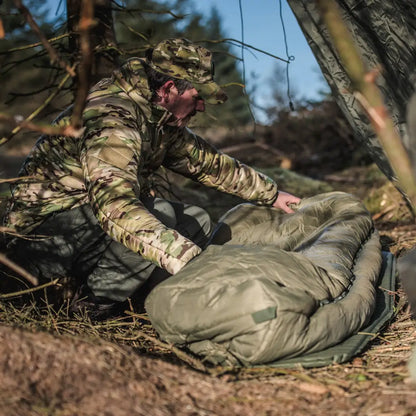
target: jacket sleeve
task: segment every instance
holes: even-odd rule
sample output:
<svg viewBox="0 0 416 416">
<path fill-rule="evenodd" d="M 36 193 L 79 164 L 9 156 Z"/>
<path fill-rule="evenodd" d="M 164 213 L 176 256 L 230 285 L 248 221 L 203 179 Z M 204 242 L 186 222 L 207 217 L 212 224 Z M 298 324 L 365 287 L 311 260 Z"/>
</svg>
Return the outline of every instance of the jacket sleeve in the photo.
<svg viewBox="0 0 416 416">
<path fill-rule="evenodd" d="M 267 176 L 223 153 L 203 139 L 188 129 L 182 129 L 177 132 L 165 161 L 165 166 L 181 174 L 217 190 L 238 196 L 247 201 L 254 202 L 259 205 L 272 205 L 278 196 L 278 188 L 276 182 Z"/>
<path fill-rule="evenodd" d="M 85 113 L 85 124 L 86 128 L 81 153 L 81 158 L 88 195 L 95 214 L 102 228 L 115 240 L 173 274 L 177 272 L 191 259 L 200 253 L 200 248 L 173 229 L 168 228 L 147 210 L 138 198 L 140 191 L 137 177 L 141 155 L 142 138 L 135 117 L 133 117 L 134 109 L 130 108 L 127 100 L 106 97 L 104 105 L 100 105 L 100 100 L 92 100 L 88 103 Z"/>
</svg>

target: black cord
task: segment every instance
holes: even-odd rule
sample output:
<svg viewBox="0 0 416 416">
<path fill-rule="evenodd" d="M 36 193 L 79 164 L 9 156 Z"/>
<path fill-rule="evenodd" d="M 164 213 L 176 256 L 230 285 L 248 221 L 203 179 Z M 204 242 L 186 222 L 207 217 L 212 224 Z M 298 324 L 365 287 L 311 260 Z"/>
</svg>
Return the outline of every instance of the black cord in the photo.
<svg viewBox="0 0 416 416">
<path fill-rule="evenodd" d="M 242 1 L 240 0 L 239 1 L 240 20 L 241 24 L 241 57 L 243 69 L 242 68 L 243 75 L 243 84 L 244 86 L 243 91 L 247 98 L 247 102 L 250 115 L 254 123 L 254 131 L 256 128 L 256 119 L 252 110 L 249 98 L 246 91 L 246 69 L 245 65 L 244 48 L 244 23 L 242 5 Z"/>
<path fill-rule="evenodd" d="M 242 4 L 241 0 L 239 0 L 240 23 L 241 29 L 241 57 L 243 69 L 243 82 L 244 88 L 245 90 L 246 74 L 245 62 L 244 49 L 244 42 L 245 44 L 244 37 L 244 22 L 243 15 Z"/>
<path fill-rule="evenodd" d="M 287 59 L 286 68 L 287 90 L 287 94 L 289 101 L 289 106 L 291 111 L 294 111 L 294 107 L 293 102 L 291 96 L 290 86 L 289 67 L 290 62 L 295 60 L 294 56 L 289 54 L 287 39 L 286 31 L 283 17 L 282 8 L 282 0 L 279 0 L 279 11 L 282 28 L 283 31 L 285 48 Z"/>
</svg>

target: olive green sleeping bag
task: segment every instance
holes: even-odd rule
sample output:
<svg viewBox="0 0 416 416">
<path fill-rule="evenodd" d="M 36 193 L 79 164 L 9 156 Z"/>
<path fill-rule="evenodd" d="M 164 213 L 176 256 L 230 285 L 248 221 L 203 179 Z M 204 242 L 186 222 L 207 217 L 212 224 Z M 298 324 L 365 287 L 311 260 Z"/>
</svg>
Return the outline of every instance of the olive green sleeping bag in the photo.
<svg viewBox="0 0 416 416">
<path fill-rule="evenodd" d="M 178 273 L 157 286 L 148 296 L 145 306 L 152 324 L 162 339 L 177 346 L 186 347 L 211 363 L 225 365 L 250 365 L 261 364 L 322 350 L 338 343 L 355 333 L 369 321 L 375 307 L 375 286 L 380 270 L 382 258 L 378 233 L 374 228 L 371 217 L 361 202 L 351 195 L 340 192 L 331 192 L 302 200 L 294 214 L 286 214 L 277 209 L 245 204 L 239 205 L 224 215 L 214 233 L 210 245 Z"/>
</svg>

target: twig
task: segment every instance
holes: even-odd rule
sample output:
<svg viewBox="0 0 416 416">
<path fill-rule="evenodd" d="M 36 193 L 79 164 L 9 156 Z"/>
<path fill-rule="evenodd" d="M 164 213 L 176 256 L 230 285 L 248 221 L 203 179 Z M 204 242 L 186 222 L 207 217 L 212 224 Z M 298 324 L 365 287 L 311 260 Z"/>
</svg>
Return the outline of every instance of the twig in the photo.
<svg viewBox="0 0 416 416">
<path fill-rule="evenodd" d="M 24 58 L 19 59 L 15 61 L 12 61 L 5 63 L 1 69 L 1 75 L 4 76 L 16 67 L 22 63 L 30 61 L 31 59 L 40 58 L 48 54 L 45 50 L 40 50 L 40 51 L 33 54 Z"/>
<path fill-rule="evenodd" d="M 233 86 L 237 86 L 243 89 L 245 88 L 245 85 L 241 83 L 237 82 L 228 82 L 230 83 L 222 84 L 221 85 L 222 88 L 227 88 Z"/>
<path fill-rule="evenodd" d="M 43 235 L 39 234 L 32 235 L 28 234 L 21 234 L 14 230 L 10 228 L 2 226 L 0 226 L 0 232 L 5 234 L 9 234 L 18 238 L 27 240 L 32 241 L 41 241 L 43 240 L 52 238 L 52 236 Z"/>
<path fill-rule="evenodd" d="M 64 61 L 60 58 L 58 53 L 51 45 L 46 37 L 42 32 L 29 11 L 23 4 L 21 0 L 14 0 L 16 6 L 24 17 L 29 25 L 39 38 L 45 48 L 48 52 L 51 59 L 51 63 L 58 63 L 61 68 L 67 71 L 70 76 L 73 77 L 76 75 L 74 69 L 71 67 Z"/>
<path fill-rule="evenodd" d="M 23 128 L 40 132 L 46 134 L 64 134 L 70 136 L 79 137 L 82 133 L 82 131 L 77 131 L 71 126 L 62 127 L 44 126 L 40 126 L 29 122 L 34 118 L 52 101 L 63 87 L 69 78 L 69 74 L 66 74 L 63 78 L 54 92 L 44 101 L 42 105 L 33 112 L 24 120 L 19 119 L 19 116 L 12 117 L 0 113 L 0 120 L 6 121 L 17 126 L 12 131 L 9 136 L 0 139 L 0 146 L 6 143 Z"/>
<path fill-rule="evenodd" d="M 6 105 L 11 103 L 18 97 L 31 97 L 35 95 L 51 89 L 53 89 L 57 87 L 57 85 L 51 84 L 49 85 L 38 88 L 38 89 L 26 92 L 11 92 L 8 94 L 12 97 L 5 102 Z M 49 66 L 48 69 L 50 68 Z"/>
<path fill-rule="evenodd" d="M 16 68 L 20 65 L 31 60 L 32 59 L 38 59 L 48 54 L 45 50 L 40 50 L 40 51 L 33 54 L 24 58 L 21 58 L 15 61 L 11 61 L 4 64 L 1 69 L 1 75 L 3 76 L 7 74 L 15 68 Z"/>
<path fill-rule="evenodd" d="M 168 14 L 175 18 L 179 20 L 183 19 L 187 15 L 178 15 L 167 9 L 158 11 L 154 10 L 146 9 L 135 8 L 137 9 L 131 8 L 127 8 L 116 3 L 115 4 L 120 8 L 113 8 L 112 10 L 119 12 L 124 12 L 131 13 L 135 12 L 151 14 L 156 14 L 160 15 L 163 14 Z"/>
<path fill-rule="evenodd" d="M 14 297 L 20 296 L 38 291 L 44 289 L 48 287 L 57 285 L 58 284 L 60 279 L 58 278 L 52 281 L 36 287 L 15 292 L 4 294 L 0 294 L 0 299 L 6 299 Z"/>
<path fill-rule="evenodd" d="M 92 64 L 92 53 L 90 45 L 90 30 L 94 23 L 94 5 L 92 0 L 83 0 L 81 6 L 81 15 L 79 25 L 80 39 L 81 61 L 78 67 L 78 87 L 74 104 L 74 106 L 71 118 L 71 124 L 76 129 L 80 129 L 82 126 L 82 113 L 85 106 L 86 98 L 88 94 L 90 79 L 90 75 Z"/>
<path fill-rule="evenodd" d="M 79 137 L 83 134 L 83 129 L 75 129 L 72 125 L 64 126 L 53 126 L 46 124 L 38 124 L 30 122 L 25 120 L 21 121 L 21 117 L 17 116 L 11 116 L 4 114 L 0 113 L 0 121 L 5 121 L 13 125 L 18 126 L 13 130 L 19 129 L 19 131 L 23 128 L 29 130 L 42 133 L 48 135 L 61 135 L 75 137 Z M 10 139 L 5 137 L 0 140 L 0 145 L 4 144 Z"/>
<path fill-rule="evenodd" d="M 128 30 L 135 35 L 136 35 L 141 38 L 145 41 L 148 42 L 148 38 L 143 34 L 141 32 L 137 32 L 135 29 L 130 26 L 125 24 L 124 22 L 120 22 L 121 24 L 127 28 L 127 30 Z M 146 49 L 148 48 L 143 48 Z"/>
<path fill-rule="evenodd" d="M 15 263 L 9 259 L 2 253 L 0 253 L 0 263 L 2 263 L 7 267 L 16 272 L 30 282 L 32 285 L 37 286 L 38 284 L 38 279 L 20 266 Z"/>
<path fill-rule="evenodd" d="M 183 351 L 170 344 L 164 342 L 141 331 L 134 331 L 143 338 L 162 348 L 165 348 L 171 351 L 179 358 L 183 361 L 188 363 L 194 368 L 205 373 L 209 372 L 206 366 L 199 360 L 187 354 Z"/>
<path fill-rule="evenodd" d="M 230 42 L 234 42 L 243 46 L 247 48 L 251 49 L 278 60 L 282 61 L 286 63 L 290 63 L 291 61 L 285 59 L 253 46 L 236 39 L 232 38 L 222 38 L 224 39 L 212 40 L 206 40 L 208 39 L 196 41 L 197 43 L 200 42 L 204 42 L 216 44 L 219 43 Z"/>
<path fill-rule="evenodd" d="M 5 32 L 3 22 L 1 18 L 0 19 L 0 39 L 4 39 L 5 37 Z"/>
<path fill-rule="evenodd" d="M 208 368 L 199 360 L 189 355 L 183 351 L 170 344 L 164 342 L 139 330 L 135 330 L 136 335 L 162 348 L 168 349 L 172 352 L 179 358 L 183 361 L 188 363 L 194 368 L 205 373 L 209 372 Z M 129 311 L 125 311 L 126 314 L 133 316 L 137 316 L 137 314 L 132 313 Z"/>
<path fill-rule="evenodd" d="M 147 314 L 142 314 L 133 312 L 128 310 L 127 310 L 123 312 L 129 316 L 138 318 L 144 320 L 148 321 L 150 322 L 149 318 Z"/>
<path fill-rule="evenodd" d="M 7 227 L 1 226 L 0 227 L 0 233 L 2 233 L 10 235 L 17 236 L 17 233 L 13 230 Z"/>
<path fill-rule="evenodd" d="M 48 97 L 46 99 L 41 105 L 26 118 L 26 121 L 30 121 L 34 119 L 56 96 L 64 86 L 70 77 L 67 73 L 62 79 L 55 91 Z M 15 128 L 11 133 L 12 136 L 16 134 L 20 131 L 20 128 Z M 2 144 L 2 142 L 0 139 L 0 144 Z M 11 138 L 9 136 L 8 140 Z"/>
<path fill-rule="evenodd" d="M 42 42 L 38 42 L 31 44 L 13 48 L 4 51 L 0 51 L 0 55 L 8 55 L 12 53 L 21 51 L 34 48 L 43 44 Z M 71 35 L 69 33 L 65 33 L 56 37 L 48 39 L 48 43 L 53 43 L 57 41 L 67 37 Z"/>
</svg>

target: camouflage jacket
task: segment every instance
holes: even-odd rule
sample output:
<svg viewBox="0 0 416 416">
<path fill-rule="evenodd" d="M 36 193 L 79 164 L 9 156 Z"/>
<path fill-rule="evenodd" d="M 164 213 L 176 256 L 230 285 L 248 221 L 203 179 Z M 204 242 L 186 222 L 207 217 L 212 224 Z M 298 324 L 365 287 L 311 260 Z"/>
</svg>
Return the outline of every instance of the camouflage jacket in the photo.
<svg viewBox="0 0 416 416">
<path fill-rule="evenodd" d="M 171 273 L 176 273 L 191 259 L 200 253 L 201 249 L 176 231 L 167 227 L 152 215 L 141 203 L 140 196 L 146 188 L 146 177 L 161 165 L 210 187 L 239 196 L 246 200 L 262 205 L 271 205 L 277 197 L 277 185 L 271 179 L 217 150 L 211 145 L 188 129 L 169 126 L 165 123 L 171 115 L 168 111 L 151 103 L 151 95 L 140 59 L 133 58 L 114 73 L 113 77 L 103 80 L 93 87 L 88 97 L 83 117 L 85 130 L 81 139 L 61 136 L 42 136 L 30 153 L 20 173 L 31 178 L 14 185 L 5 224 L 22 233 L 31 232 L 52 213 L 74 208 L 83 204 L 90 204 L 102 228 L 114 239 Z M 69 123 L 69 110 L 56 121 L 57 125 Z"/>
</svg>

